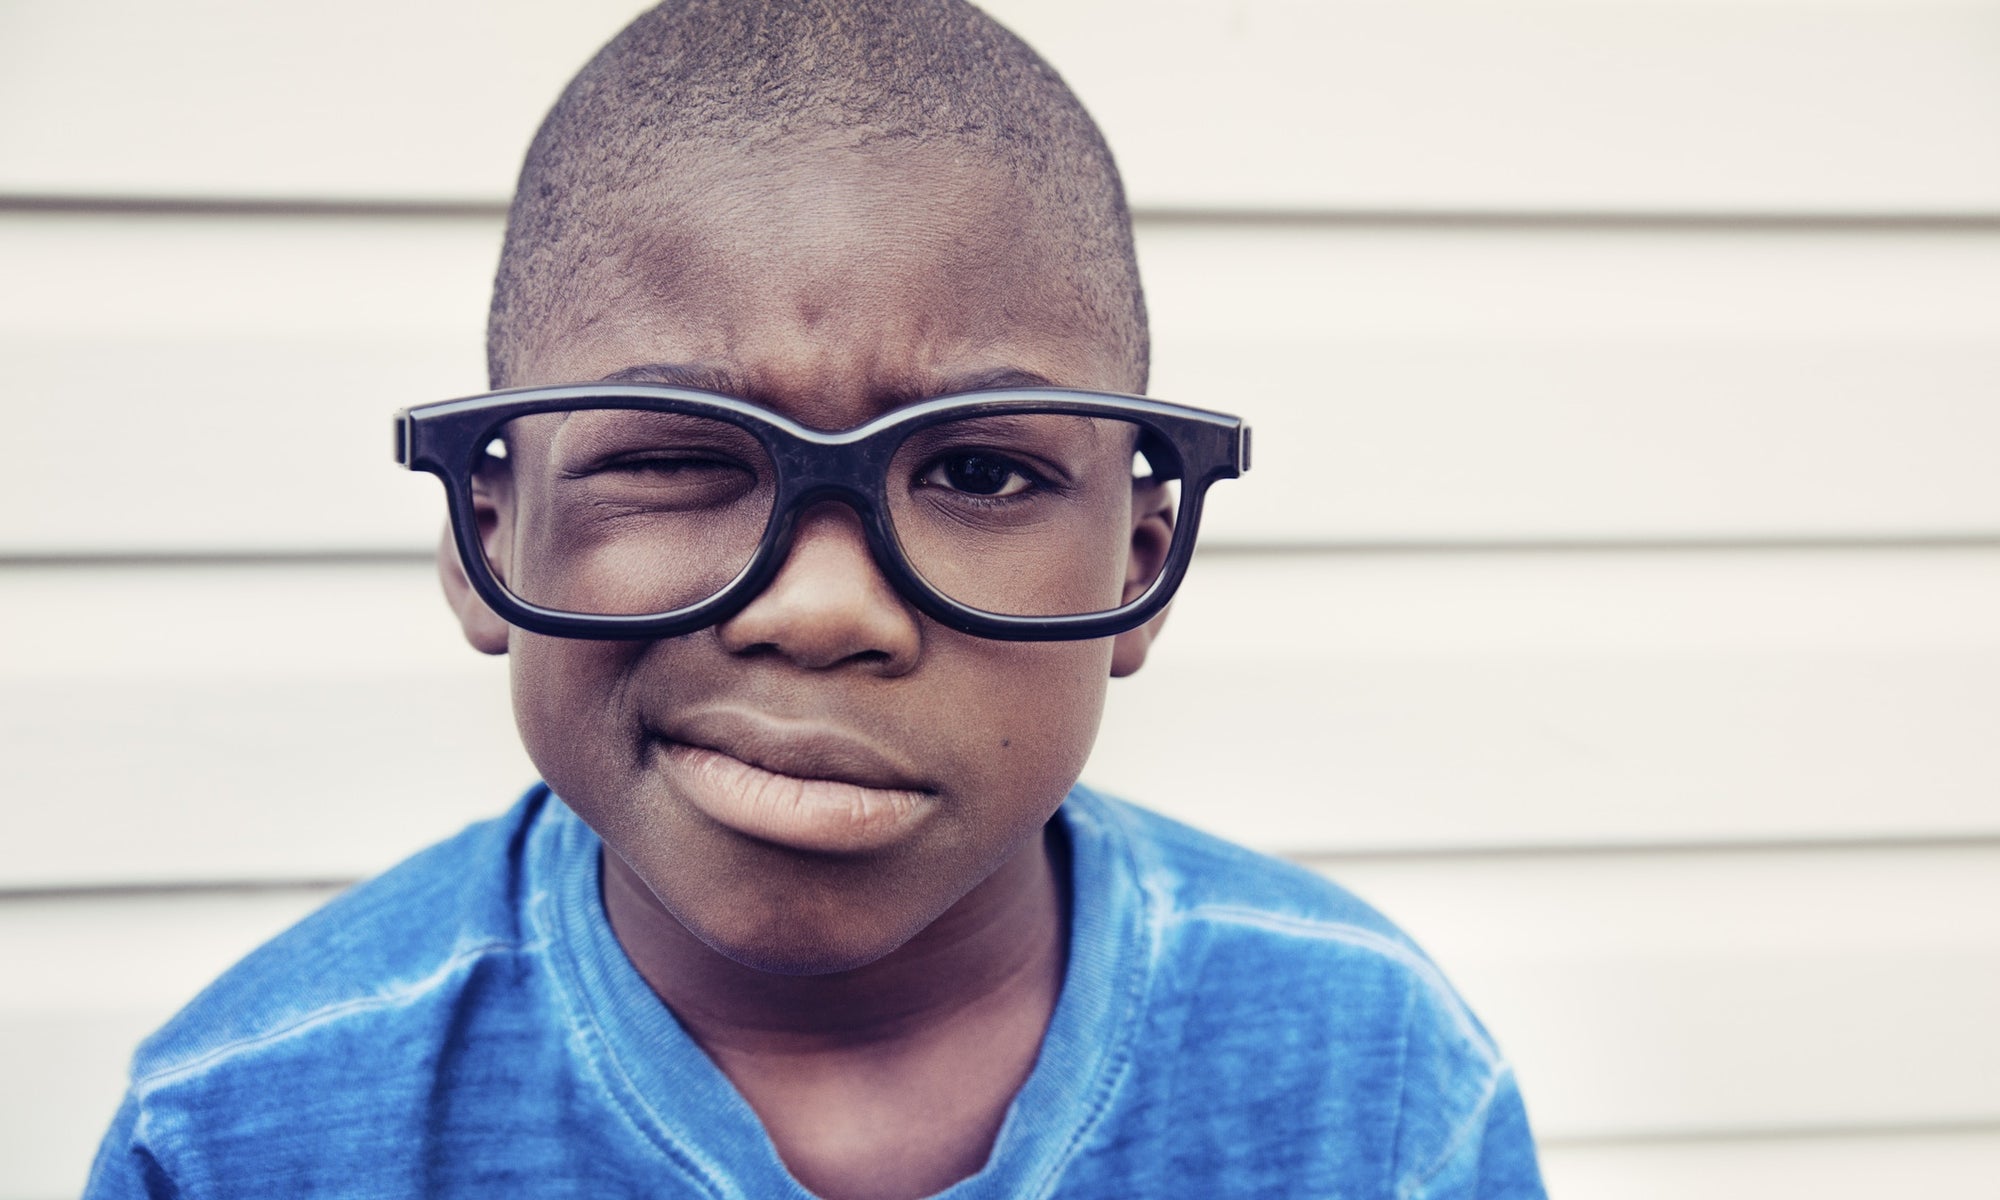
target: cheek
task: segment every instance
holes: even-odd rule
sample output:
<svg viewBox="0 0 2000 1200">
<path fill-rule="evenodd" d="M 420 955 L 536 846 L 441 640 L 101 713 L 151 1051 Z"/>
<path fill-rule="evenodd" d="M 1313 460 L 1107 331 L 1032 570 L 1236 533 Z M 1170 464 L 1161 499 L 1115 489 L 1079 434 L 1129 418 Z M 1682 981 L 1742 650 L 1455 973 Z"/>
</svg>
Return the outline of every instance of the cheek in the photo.
<svg viewBox="0 0 2000 1200">
<path fill-rule="evenodd" d="M 939 706 L 939 716 L 954 727 L 966 749 L 965 761 L 976 763 L 977 779 L 968 781 L 1007 798 L 1009 809 L 1042 810 L 1042 818 L 1052 812 L 1084 766 L 1097 733 L 1109 675 L 1111 648 L 1109 640 L 1063 643 L 975 642 L 952 690 L 963 702 Z"/>
<path fill-rule="evenodd" d="M 566 800 L 578 801 L 610 793 L 621 776 L 628 774 L 638 752 L 638 723 L 625 704 L 632 663 L 639 650 L 635 644 L 542 637 L 516 630 L 509 642 L 510 674 L 515 721 L 527 752 L 544 779 Z"/>
</svg>

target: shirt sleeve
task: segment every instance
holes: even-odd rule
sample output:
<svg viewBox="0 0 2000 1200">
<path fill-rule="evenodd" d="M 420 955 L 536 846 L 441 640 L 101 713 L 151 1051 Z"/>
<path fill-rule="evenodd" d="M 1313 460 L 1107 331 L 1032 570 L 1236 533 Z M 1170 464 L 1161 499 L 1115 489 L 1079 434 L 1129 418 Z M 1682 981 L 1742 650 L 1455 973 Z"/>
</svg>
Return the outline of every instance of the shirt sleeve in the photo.
<svg viewBox="0 0 2000 1200">
<path fill-rule="evenodd" d="M 1398 1190 L 1399 1200 L 1547 1200 L 1534 1145 L 1521 1095 L 1512 1070 L 1502 1065 L 1492 1081 L 1484 1103 L 1474 1110 L 1450 1138 L 1441 1156 Z"/>
<path fill-rule="evenodd" d="M 177 1200 L 181 1194 L 150 1151 L 140 1142 L 138 1134 L 140 1107 L 135 1097 L 128 1093 L 99 1147 L 84 1194 L 85 1200 Z"/>
<path fill-rule="evenodd" d="M 1487 1109 L 1485 1124 L 1478 1140 L 1477 1164 L 1469 1197 L 1483 1200 L 1545 1200 L 1546 1194 L 1522 1098 L 1511 1069 L 1498 1079 L 1494 1097 Z"/>
</svg>

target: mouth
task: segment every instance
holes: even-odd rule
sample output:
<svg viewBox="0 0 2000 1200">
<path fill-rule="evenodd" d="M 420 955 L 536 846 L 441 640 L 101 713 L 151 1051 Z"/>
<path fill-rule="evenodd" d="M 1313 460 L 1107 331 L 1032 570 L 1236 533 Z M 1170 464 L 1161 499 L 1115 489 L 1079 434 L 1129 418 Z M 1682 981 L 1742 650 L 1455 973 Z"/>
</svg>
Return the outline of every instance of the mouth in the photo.
<svg viewBox="0 0 2000 1200">
<path fill-rule="evenodd" d="M 938 795 L 867 744 L 824 734 L 788 735 L 752 726 L 725 738 L 698 728 L 680 737 L 657 736 L 655 744 L 670 792 L 710 819 L 742 835 L 801 851 L 831 854 L 858 854 L 885 849 L 907 838 L 938 809 Z"/>
</svg>

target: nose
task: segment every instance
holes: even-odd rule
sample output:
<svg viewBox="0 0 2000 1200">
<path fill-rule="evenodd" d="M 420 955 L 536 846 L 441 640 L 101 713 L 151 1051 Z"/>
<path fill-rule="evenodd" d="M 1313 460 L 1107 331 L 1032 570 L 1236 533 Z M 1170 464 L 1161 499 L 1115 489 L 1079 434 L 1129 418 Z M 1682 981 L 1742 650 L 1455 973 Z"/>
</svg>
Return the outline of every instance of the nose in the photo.
<svg viewBox="0 0 2000 1200">
<path fill-rule="evenodd" d="M 787 559 L 769 585 L 744 608 L 716 627 L 725 647 L 735 654 L 774 654 L 810 670 L 852 665 L 883 676 L 901 675 L 915 666 L 923 645 L 918 616 L 884 577 L 870 553 L 858 515 L 848 505 L 830 501 L 812 506 L 799 515 Z"/>
</svg>

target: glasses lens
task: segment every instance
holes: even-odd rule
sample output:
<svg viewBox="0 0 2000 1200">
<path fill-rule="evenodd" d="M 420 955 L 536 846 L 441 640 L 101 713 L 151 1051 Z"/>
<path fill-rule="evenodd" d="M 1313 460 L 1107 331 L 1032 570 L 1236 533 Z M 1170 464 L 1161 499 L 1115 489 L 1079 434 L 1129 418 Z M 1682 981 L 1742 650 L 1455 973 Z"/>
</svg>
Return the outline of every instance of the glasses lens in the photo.
<svg viewBox="0 0 2000 1200">
<path fill-rule="evenodd" d="M 1163 568 L 1179 494 L 1178 471 L 1161 461 L 1138 425 L 1124 420 L 1060 414 L 1015 414 L 962 419 L 918 429 L 901 444 L 892 462 L 888 479 L 889 517 L 907 562 L 935 589 L 961 603 L 989 613 L 1020 616 L 1079 616 L 1115 609 L 1144 591 Z M 1168 521 L 1152 520 L 1136 538 L 1134 516 L 1163 511 Z"/>
<path fill-rule="evenodd" d="M 687 608 L 718 593 L 745 569 L 766 529 L 775 493 L 775 473 L 760 441 L 729 422 L 684 414 L 607 408 L 541 414 L 512 420 L 494 431 L 474 479 L 488 564 L 510 593 L 533 605 L 562 612 L 591 615 L 651 615 Z"/>
</svg>

